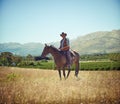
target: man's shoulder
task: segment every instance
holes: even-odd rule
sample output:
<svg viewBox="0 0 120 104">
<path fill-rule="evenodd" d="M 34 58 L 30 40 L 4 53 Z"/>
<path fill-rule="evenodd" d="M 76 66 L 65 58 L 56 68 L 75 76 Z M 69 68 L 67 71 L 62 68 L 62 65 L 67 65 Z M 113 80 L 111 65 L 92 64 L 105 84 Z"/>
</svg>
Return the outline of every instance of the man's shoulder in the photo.
<svg viewBox="0 0 120 104">
<path fill-rule="evenodd" d="M 69 38 L 66 38 L 64 39 L 69 40 Z"/>
<path fill-rule="evenodd" d="M 65 38 L 66 41 L 69 41 L 69 38 Z"/>
</svg>

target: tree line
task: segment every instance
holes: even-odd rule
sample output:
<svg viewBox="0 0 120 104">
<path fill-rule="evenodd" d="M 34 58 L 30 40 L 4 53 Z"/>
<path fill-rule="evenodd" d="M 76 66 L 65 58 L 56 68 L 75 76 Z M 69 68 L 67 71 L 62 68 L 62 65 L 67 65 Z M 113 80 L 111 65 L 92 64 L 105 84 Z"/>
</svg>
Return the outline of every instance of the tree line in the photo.
<svg viewBox="0 0 120 104">
<path fill-rule="evenodd" d="M 2 52 L 0 55 L 0 66 L 15 66 L 22 61 L 22 57 L 17 55 L 13 55 L 13 53 L 9 52 Z"/>
<path fill-rule="evenodd" d="M 4 52 L 0 53 L 0 66 L 20 66 L 24 65 L 22 66 L 28 65 L 26 66 L 33 65 L 36 59 L 34 58 L 39 58 L 36 60 L 42 60 L 42 59 L 46 60 L 50 60 L 52 59 L 47 57 L 43 58 L 39 57 L 41 56 L 36 57 L 31 55 L 31 54 L 26 55 L 28 56 L 21 56 L 12 54 L 14 53 L 8 52 Z M 39 63 L 38 64 L 39 66 Z"/>
<path fill-rule="evenodd" d="M 14 53 L 8 52 L 3 52 L 1 53 L 0 54 L 0 66 L 19 66 L 21 64 L 25 63 L 29 63 L 29 62 L 33 63 L 34 61 L 35 56 L 33 56 L 30 54 L 26 55 L 28 56 L 21 56 L 12 54 Z M 81 55 L 80 57 L 80 61 L 97 61 L 105 60 L 109 61 L 107 60 L 114 61 L 120 61 L 120 53 L 109 53 L 107 54 L 99 54 L 85 55 Z M 52 59 L 51 55 L 49 59 L 52 60 Z M 46 59 L 47 61 L 47 58 Z"/>
<path fill-rule="evenodd" d="M 82 61 L 91 61 L 89 60 L 96 61 L 106 60 L 115 61 L 120 61 L 120 53 L 107 53 L 103 54 L 92 54 L 82 55 L 81 58 Z"/>
</svg>

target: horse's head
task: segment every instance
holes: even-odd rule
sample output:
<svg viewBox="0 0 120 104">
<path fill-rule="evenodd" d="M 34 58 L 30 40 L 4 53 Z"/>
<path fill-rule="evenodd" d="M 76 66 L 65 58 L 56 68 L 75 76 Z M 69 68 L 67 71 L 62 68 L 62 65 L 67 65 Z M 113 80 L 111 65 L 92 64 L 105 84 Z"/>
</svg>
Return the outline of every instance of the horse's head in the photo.
<svg viewBox="0 0 120 104">
<path fill-rule="evenodd" d="M 41 55 L 42 58 L 46 56 L 48 53 L 49 55 L 50 45 L 49 47 L 46 43 L 45 46 Z"/>
</svg>

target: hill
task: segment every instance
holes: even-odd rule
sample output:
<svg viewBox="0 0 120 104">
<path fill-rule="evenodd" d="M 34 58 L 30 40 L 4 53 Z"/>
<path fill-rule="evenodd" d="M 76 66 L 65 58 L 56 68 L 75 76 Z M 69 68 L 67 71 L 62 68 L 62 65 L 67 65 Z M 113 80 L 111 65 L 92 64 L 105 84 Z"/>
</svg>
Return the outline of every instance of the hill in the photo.
<svg viewBox="0 0 120 104">
<path fill-rule="evenodd" d="M 101 31 L 88 34 L 83 36 L 77 37 L 77 39 L 75 39 L 71 40 L 71 47 L 72 49 L 77 51 L 81 54 L 86 54 L 103 53 L 120 52 L 120 30 L 115 30 L 111 31 Z M 1 43 L 0 46 L 0 52 L 11 52 L 18 55 L 29 55 L 27 54 L 36 55 L 40 55 L 43 49 L 44 45 L 45 44 L 37 43 L 28 43 L 24 44 L 16 43 Z M 57 43 L 49 43 L 53 45 L 54 45 L 58 47 L 59 46 L 59 42 L 55 42 Z"/>
<path fill-rule="evenodd" d="M 23 55 L 24 56 L 29 54 L 34 55 L 40 55 L 43 49 L 44 45 L 40 43 L 28 43 L 24 44 L 16 43 L 3 43 L 1 44 L 0 45 L 0 52 L 7 52 L 5 51 L 10 52 L 11 52 L 18 55 Z"/>
<path fill-rule="evenodd" d="M 96 32 L 89 34 L 88 34 L 84 36 L 79 37 L 76 39 L 72 41 L 71 48 L 77 51 L 81 54 L 87 54 L 102 53 L 107 53 L 116 52 L 120 52 L 120 30 L 115 30 L 111 31 L 104 31 Z"/>
</svg>

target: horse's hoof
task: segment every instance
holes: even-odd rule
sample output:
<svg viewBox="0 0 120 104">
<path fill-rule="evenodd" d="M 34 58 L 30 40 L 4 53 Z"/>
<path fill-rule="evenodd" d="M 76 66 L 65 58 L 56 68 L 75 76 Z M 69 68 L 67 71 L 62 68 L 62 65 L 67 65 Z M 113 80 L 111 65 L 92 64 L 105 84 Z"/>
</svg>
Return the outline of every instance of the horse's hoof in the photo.
<svg viewBox="0 0 120 104">
<path fill-rule="evenodd" d="M 76 80 L 79 81 L 81 79 L 78 77 L 76 77 Z"/>
<path fill-rule="evenodd" d="M 69 77 L 65 77 L 65 81 L 67 78 Z"/>
</svg>

